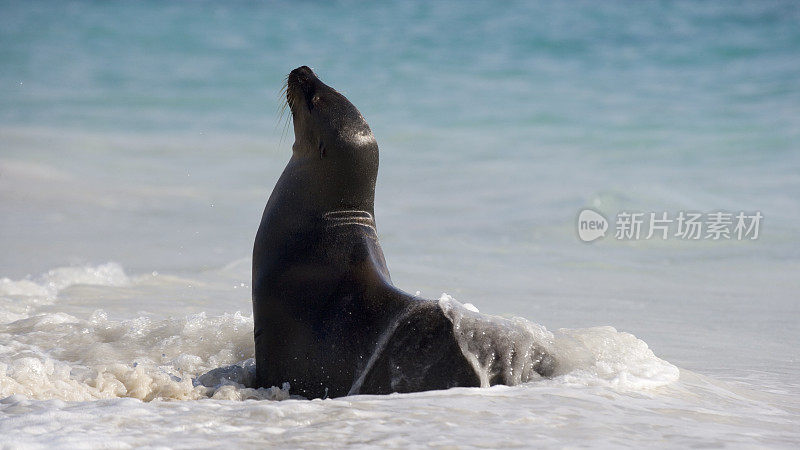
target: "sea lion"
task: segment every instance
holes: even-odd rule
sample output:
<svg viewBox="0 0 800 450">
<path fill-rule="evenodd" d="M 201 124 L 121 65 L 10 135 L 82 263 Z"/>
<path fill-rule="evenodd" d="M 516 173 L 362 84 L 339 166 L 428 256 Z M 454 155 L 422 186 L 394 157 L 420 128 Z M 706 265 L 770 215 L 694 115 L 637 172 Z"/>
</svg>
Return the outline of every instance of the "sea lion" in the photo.
<svg viewBox="0 0 800 450">
<path fill-rule="evenodd" d="M 439 302 L 413 296 L 393 287 L 377 234 L 374 213 L 374 196 L 378 166 L 378 145 L 363 115 L 342 94 L 320 81 L 311 69 L 302 65 L 287 76 L 286 99 L 293 121 L 295 138 L 290 159 L 267 202 L 254 243 L 252 281 L 257 386 L 268 387 L 290 383 L 292 393 L 309 398 L 337 397 L 355 394 L 385 394 L 515 382 L 521 375 L 508 376 L 514 367 L 527 368 L 529 377 L 552 373 L 553 361 L 549 354 L 534 348 L 508 350 L 507 324 L 489 324 L 489 341 L 469 341 L 470 333 L 454 325 L 476 322 L 454 318 L 450 307 L 440 307 Z M 505 353 L 497 350 L 505 344 Z"/>
</svg>

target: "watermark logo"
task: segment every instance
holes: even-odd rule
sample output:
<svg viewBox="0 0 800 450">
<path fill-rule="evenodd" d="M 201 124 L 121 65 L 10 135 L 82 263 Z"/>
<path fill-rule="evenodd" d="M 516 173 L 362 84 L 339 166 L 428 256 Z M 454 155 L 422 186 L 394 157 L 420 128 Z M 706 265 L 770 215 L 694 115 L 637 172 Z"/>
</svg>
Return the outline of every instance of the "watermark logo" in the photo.
<svg viewBox="0 0 800 450">
<path fill-rule="evenodd" d="M 621 211 L 614 218 L 614 238 L 618 240 L 647 240 L 656 239 L 665 240 L 669 239 L 688 240 L 758 240 L 763 216 L 760 211 L 749 213 L 742 211 L 735 213 L 720 211 L 706 213 L 683 211 L 671 215 L 667 212 L 637 212 Z M 591 209 L 584 209 L 579 212 L 577 227 L 579 238 L 585 242 L 591 242 L 605 236 L 609 225 L 605 217 Z"/>
<path fill-rule="evenodd" d="M 584 209 L 579 212 L 577 226 L 579 238 L 585 242 L 591 242 L 605 236 L 609 226 L 608 222 L 604 216 L 597 212 L 591 209 Z"/>
</svg>

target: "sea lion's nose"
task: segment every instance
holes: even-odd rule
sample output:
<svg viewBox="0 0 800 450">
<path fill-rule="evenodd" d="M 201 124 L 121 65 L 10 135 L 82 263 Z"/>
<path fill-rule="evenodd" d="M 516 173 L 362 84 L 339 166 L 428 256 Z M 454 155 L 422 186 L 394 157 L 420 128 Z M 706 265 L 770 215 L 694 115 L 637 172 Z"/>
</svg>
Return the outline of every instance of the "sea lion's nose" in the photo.
<svg viewBox="0 0 800 450">
<path fill-rule="evenodd" d="M 300 89 L 303 93 L 307 101 L 308 101 L 313 94 L 319 81 L 313 71 L 307 66 L 301 66 L 291 71 L 287 80 L 288 89 Z"/>
<path fill-rule="evenodd" d="M 312 69 L 307 66 L 303 65 L 293 70 L 292 72 L 295 72 L 310 75 L 314 75 L 314 73 Z"/>
<path fill-rule="evenodd" d="M 291 79 L 293 78 L 298 81 L 302 82 L 306 82 L 311 80 L 316 79 L 316 76 L 312 70 L 312 69 L 307 66 L 300 66 L 290 72 L 289 77 Z"/>
</svg>

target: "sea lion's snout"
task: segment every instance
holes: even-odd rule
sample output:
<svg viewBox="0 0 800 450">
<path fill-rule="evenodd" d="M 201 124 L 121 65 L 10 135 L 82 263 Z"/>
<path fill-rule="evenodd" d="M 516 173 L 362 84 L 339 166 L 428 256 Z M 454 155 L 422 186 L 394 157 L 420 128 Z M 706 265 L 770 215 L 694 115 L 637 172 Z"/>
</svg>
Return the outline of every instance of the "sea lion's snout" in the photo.
<svg viewBox="0 0 800 450">
<path fill-rule="evenodd" d="M 286 91 L 287 101 L 293 112 L 296 105 L 305 103 L 309 110 L 313 108 L 312 99 L 317 88 L 317 84 L 321 83 L 312 70 L 307 66 L 301 66 L 291 71 L 287 78 L 287 87 Z"/>
<path fill-rule="evenodd" d="M 312 69 L 307 66 L 301 66 L 291 71 L 288 77 L 288 82 L 290 86 L 295 85 L 300 85 L 307 84 L 313 80 L 318 80 Z"/>
</svg>

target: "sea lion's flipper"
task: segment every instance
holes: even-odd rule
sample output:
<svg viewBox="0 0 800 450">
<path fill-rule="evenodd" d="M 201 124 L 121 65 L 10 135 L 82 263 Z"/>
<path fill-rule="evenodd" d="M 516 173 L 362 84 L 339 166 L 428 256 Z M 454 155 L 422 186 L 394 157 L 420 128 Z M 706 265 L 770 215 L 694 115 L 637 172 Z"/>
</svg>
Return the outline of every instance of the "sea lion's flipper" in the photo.
<svg viewBox="0 0 800 450">
<path fill-rule="evenodd" d="M 480 380 L 474 369 L 462 353 L 453 331 L 453 324 L 444 314 L 437 302 L 413 296 L 388 285 L 384 294 L 391 303 L 404 302 L 408 307 L 398 315 L 378 341 L 372 354 L 351 388 L 349 394 L 386 394 L 394 392 L 410 392 L 458 387 L 480 386 Z"/>
<path fill-rule="evenodd" d="M 514 385 L 553 375 L 556 365 L 552 348 L 552 334 L 540 326 L 520 318 L 509 319 L 469 310 L 445 295 L 442 300 L 434 301 L 412 296 L 388 285 L 384 297 L 393 304 L 404 303 L 406 307 L 387 328 L 376 344 L 372 353 L 350 390 L 349 394 L 408 392 L 456 387 L 487 386 L 498 384 Z"/>
</svg>

